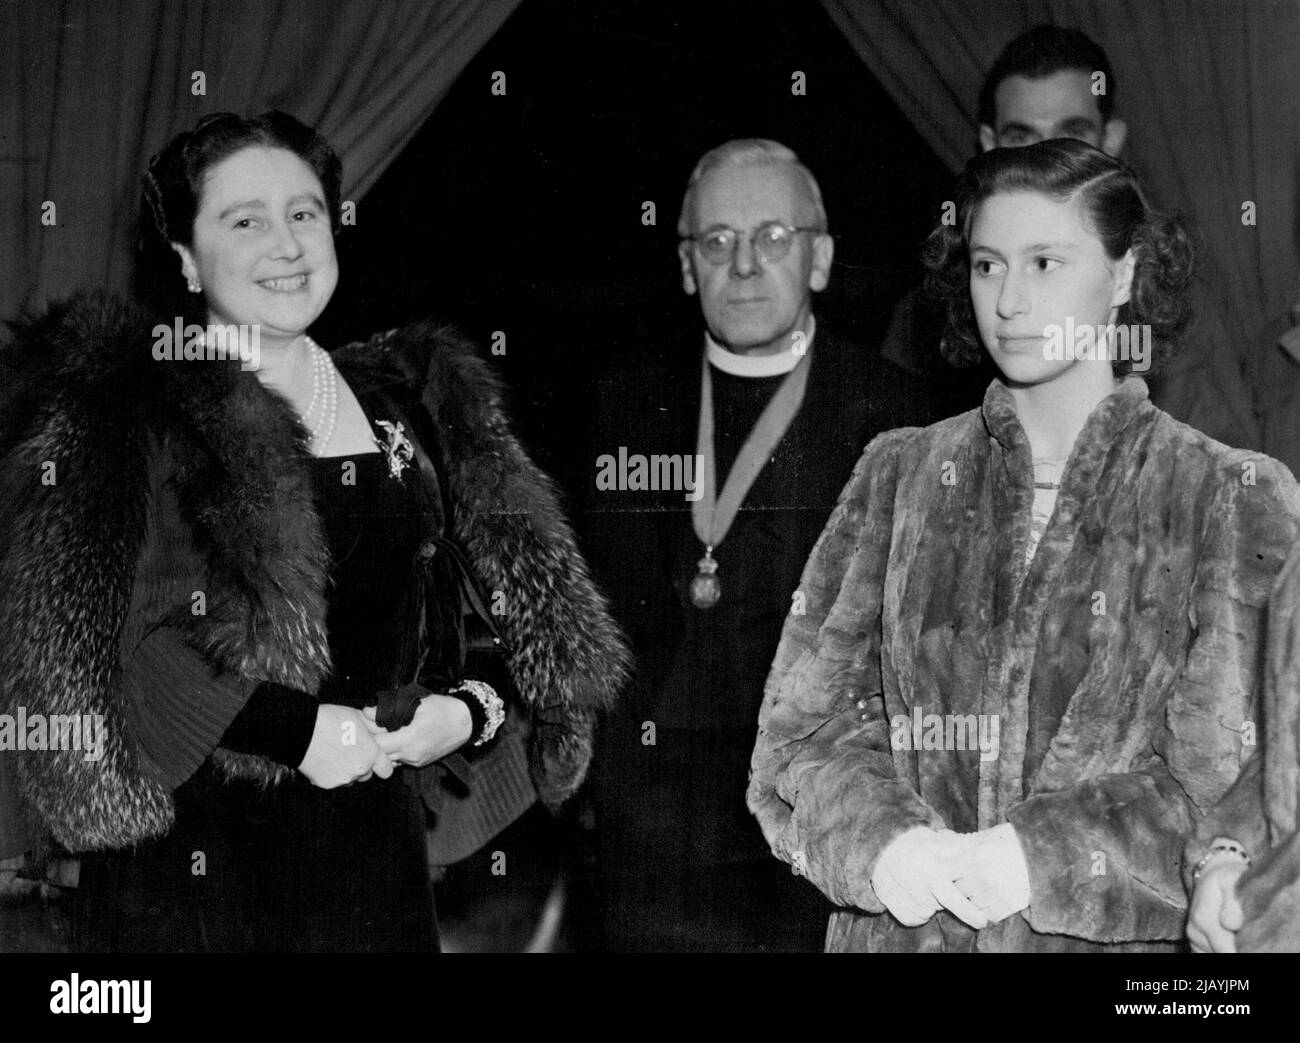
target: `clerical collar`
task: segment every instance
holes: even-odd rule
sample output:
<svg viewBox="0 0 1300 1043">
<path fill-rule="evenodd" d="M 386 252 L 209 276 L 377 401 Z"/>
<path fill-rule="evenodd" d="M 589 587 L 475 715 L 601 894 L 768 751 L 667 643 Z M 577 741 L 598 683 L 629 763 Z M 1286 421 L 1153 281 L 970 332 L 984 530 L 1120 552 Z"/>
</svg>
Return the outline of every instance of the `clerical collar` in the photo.
<svg viewBox="0 0 1300 1043">
<path fill-rule="evenodd" d="M 786 350 L 770 355 L 744 355 L 729 351 L 717 343 L 706 330 L 706 360 L 721 372 L 736 376 L 750 378 L 767 378 L 783 375 L 792 371 L 811 348 L 815 332 L 815 317 L 810 315 L 810 329 L 803 343 L 803 350 L 797 354 L 792 350 Z"/>
</svg>

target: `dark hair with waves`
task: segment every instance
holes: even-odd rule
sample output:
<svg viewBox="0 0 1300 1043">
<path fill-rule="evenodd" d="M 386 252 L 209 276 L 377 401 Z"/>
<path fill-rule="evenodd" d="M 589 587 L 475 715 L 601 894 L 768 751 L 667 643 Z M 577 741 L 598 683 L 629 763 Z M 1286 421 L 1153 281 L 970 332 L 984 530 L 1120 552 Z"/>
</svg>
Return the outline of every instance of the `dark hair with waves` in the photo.
<svg viewBox="0 0 1300 1043">
<path fill-rule="evenodd" d="M 180 267 L 170 243 L 192 247 L 194 221 L 199 208 L 204 182 L 212 167 L 247 147 L 281 148 L 294 153 L 314 172 L 322 186 L 333 233 L 340 230 L 341 161 L 326 139 L 315 130 L 284 112 L 273 110 L 251 118 L 227 112 L 204 115 L 192 130 L 180 133 L 152 157 L 143 178 L 139 221 L 141 261 L 140 279 L 154 285 L 142 287 L 147 295 L 162 299 L 175 296 Z"/>
<path fill-rule="evenodd" d="M 940 353 L 954 366 L 975 366 L 984 355 L 970 296 L 969 234 L 976 206 L 1001 192 L 1037 192 L 1059 201 L 1078 198 L 1085 220 L 1099 238 L 1110 260 L 1119 260 L 1131 248 L 1135 254 L 1135 268 L 1129 300 L 1117 310 L 1117 325 L 1150 325 L 1152 337 L 1151 368 L 1144 377 L 1158 370 L 1177 349 L 1178 339 L 1191 317 L 1187 294 L 1193 270 L 1194 251 L 1190 237 L 1178 221 L 1152 210 L 1135 175 L 1124 164 L 1087 144 L 1071 139 L 1055 139 L 1024 147 L 993 149 L 970 160 L 956 185 L 956 224 L 940 222 L 924 243 L 922 258 L 927 270 L 925 293 L 947 311 Z M 1118 360 L 1112 364 L 1117 377 L 1131 372 L 1131 361 Z"/>
</svg>

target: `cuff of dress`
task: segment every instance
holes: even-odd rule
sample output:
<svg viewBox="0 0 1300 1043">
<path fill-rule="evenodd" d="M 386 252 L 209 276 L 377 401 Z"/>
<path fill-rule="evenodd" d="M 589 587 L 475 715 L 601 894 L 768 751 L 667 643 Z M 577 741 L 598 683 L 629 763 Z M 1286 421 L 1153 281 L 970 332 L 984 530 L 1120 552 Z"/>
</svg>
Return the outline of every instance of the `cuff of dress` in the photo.
<svg viewBox="0 0 1300 1043">
<path fill-rule="evenodd" d="M 260 683 L 222 737 L 220 745 L 237 752 L 260 755 L 295 768 L 302 762 L 312 739 L 319 703 L 315 697 L 303 691 L 271 682 Z"/>
</svg>

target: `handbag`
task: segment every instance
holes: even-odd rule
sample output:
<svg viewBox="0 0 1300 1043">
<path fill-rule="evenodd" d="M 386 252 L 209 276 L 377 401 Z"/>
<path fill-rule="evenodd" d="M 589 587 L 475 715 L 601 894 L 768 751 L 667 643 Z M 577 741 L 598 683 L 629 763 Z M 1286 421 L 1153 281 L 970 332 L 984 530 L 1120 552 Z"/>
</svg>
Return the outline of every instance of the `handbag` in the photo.
<svg viewBox="0 0 1300 1043">
<path fill-rule="evenodd" d="M 420 478 L 426 536 L 414 557 L 401 662 L 412 664 L 409 683 L 378 694 L 377 723 L 391 730 L 410 723 L 420 698 L 431 692 L 446 692 L 467 679 L 481 680 L 491 685 L 505 703 L 506 717 L 493 740 L 482 747 L 467 747 L 414 772 L 430 818 L 427 845 L 431 864 L 445 866 L 473 855 L 532 806 L 538 795 L 529 773 L 528 750 L 533 730 L 532 714 L 520 696 L 509 666 L 510 650 L 491 611 L 489 599 L 465 552 L 445 532 L 446 516 L 437 471 L 408 420 L 406 431 Z M 407 419 L 417 411 L 413 410 L 393 409 Z"/>
</svg>

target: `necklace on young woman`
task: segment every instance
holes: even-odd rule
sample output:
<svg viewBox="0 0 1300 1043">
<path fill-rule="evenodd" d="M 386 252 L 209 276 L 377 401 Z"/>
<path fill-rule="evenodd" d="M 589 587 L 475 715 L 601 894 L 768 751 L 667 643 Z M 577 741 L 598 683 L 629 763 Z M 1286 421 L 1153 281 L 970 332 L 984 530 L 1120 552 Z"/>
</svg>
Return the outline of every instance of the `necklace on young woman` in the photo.
<svg viewBox="0 0 1300 1043">
<path fill-rule="evenodd" d="M 336 369 L 329 354 L 309 337 L 304 336 L 304 340 L 312 356 L 312 395 L 307 408 L 302 415 L 302 422 L 309 430 L 309 447 L 313 455 L 321 456 L 331 442 L 337 422 L 338 410 L 338 377 Z M 313 418 L 319 404 L 319 417 Z"/>
</svg>

